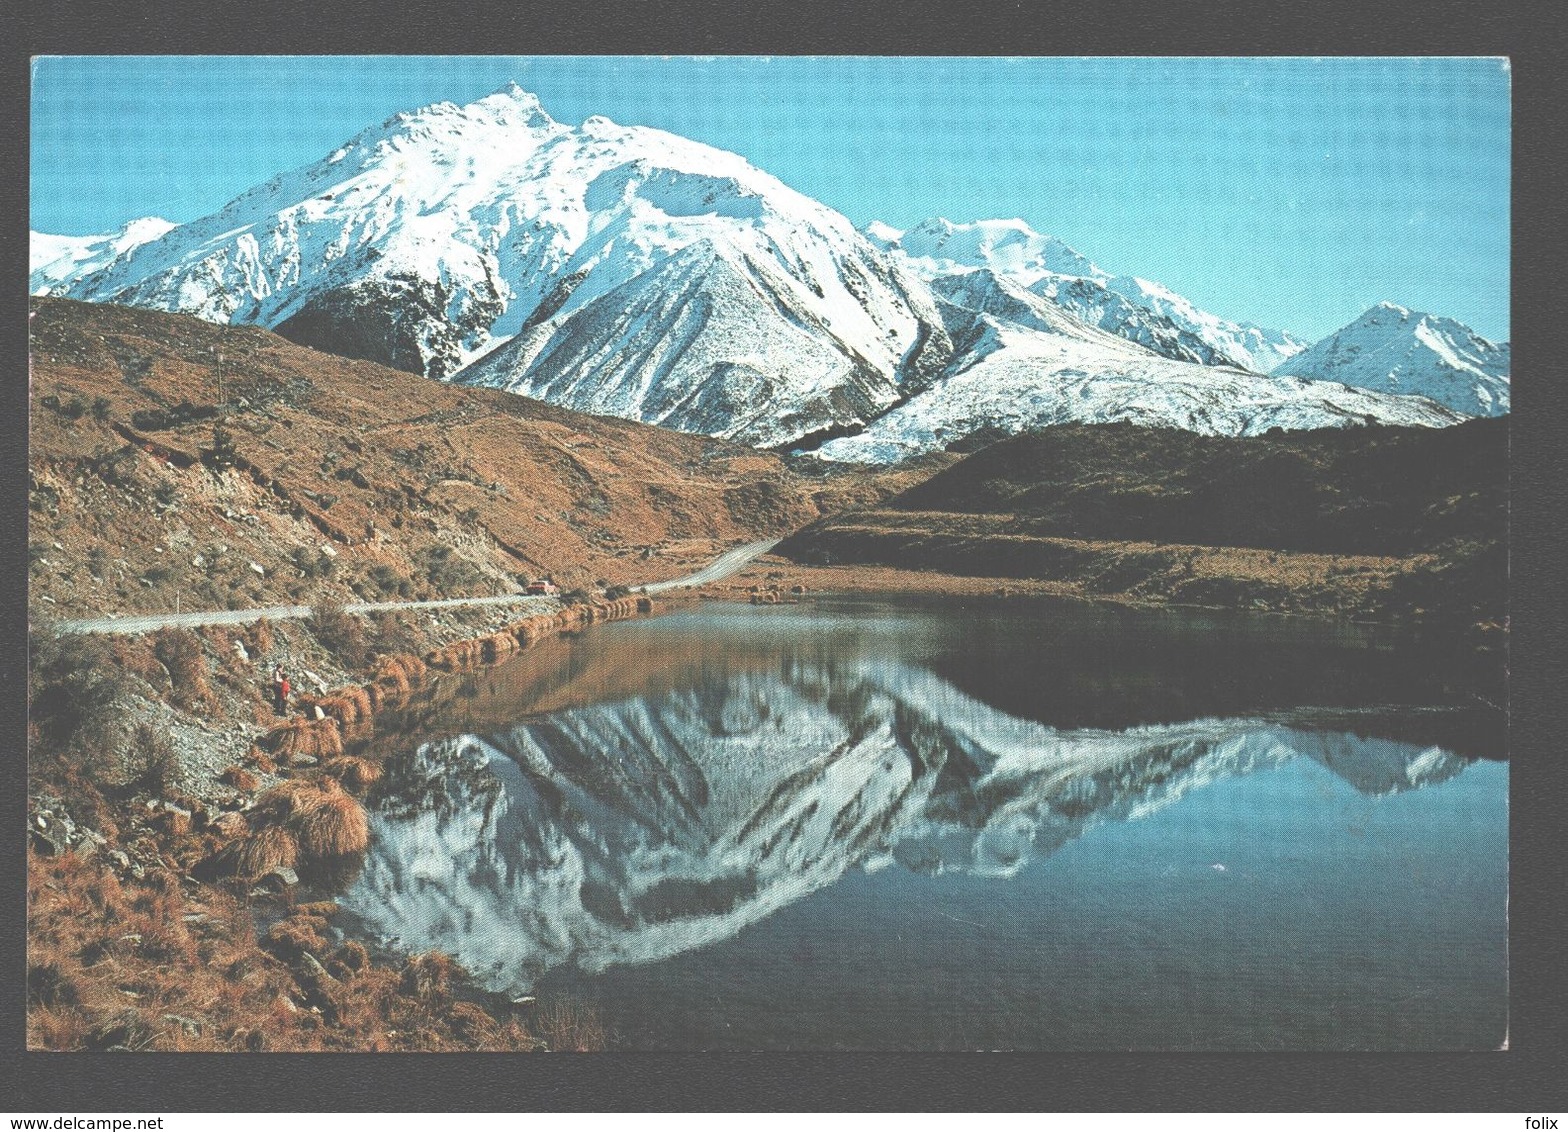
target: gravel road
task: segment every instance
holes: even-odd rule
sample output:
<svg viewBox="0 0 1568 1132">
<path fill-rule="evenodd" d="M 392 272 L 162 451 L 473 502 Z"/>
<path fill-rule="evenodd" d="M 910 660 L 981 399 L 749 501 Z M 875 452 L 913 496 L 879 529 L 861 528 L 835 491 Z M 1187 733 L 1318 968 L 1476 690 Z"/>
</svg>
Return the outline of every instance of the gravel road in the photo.
<svg viewBox="0 0 1568 1132">
<path fill-rule="evenodd" d="M 93 633 L 138 634 L 170 627 L 190 628 L 209 625 L 246 624 L 262 619 L 279 620 L 304 618 L 311 615 L 313 607 L 308 605 L 280 605 L 250 609 L 128 616 L 66 621 L 57 625 L 60 633 Z M 353 613 L 502 605 L 515 606 L 524 611 L 544 611 L 555 607 L 555 598 L 509 594 L 483 597 L 445 599 L 429 601 L 357 603 L 345 604 L 345 611 Z M 733 574 L 754 559 L 772 549 L 779 539 L 752 543 L 727 551 L 708 566 L 687 576 L 639 587 L 650 594 L 713 582 Z"/>
</svg>

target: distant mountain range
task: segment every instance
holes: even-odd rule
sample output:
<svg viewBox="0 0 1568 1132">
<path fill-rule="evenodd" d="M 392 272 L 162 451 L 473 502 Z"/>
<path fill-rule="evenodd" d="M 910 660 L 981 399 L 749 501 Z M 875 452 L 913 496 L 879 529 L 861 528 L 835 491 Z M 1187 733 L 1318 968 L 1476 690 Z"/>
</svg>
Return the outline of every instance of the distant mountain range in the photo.
<svg viewBox="0 0 1568 1132">
<path fill-rule="evenodd" d="M 1127 420 L 1229 435 L 1366 422 L 1436 425 L 1507 409 L 1507 353 L 1448 320 L 1383 321 L 1340 350 L 1211 315 L 1157 284 L 1104 272 L 1075 250 L 1014 220 L 958 224 L 935 218 L 904 232 L 876 223 L 865 230 L 732 154 L 667 133 L 591 117 L 576 127 L 551 120 L 533 95 L 513 85 L 464 107 L 442 102 L 372 126 L 324 158 L 258 185 L 210 216 L 179 225 L 148 217 L 107 236 L 32 236 L 31 292 L 189 313 L 214 322 L 259 324 L 306 345 L 447 380 L 507 389 L 573 408 L 771 447 L 815 449 L 826 458 L 883 462 L 949 445 L 983 429 L 1014 432 L 1061 421 Z"/>
</svg>

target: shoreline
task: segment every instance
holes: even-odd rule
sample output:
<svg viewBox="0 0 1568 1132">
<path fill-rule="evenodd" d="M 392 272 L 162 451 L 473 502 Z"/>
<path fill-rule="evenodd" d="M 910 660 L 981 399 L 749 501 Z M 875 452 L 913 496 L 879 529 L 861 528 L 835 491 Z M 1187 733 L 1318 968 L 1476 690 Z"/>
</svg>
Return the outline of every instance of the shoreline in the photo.
<svg viewBox="0 0 1568 1132">
<path fill-rule="evenodd" d="M 111 836 L 99 835 L 100 814 L 81 810 L 45 781 L 29 791 L 29 888 L 62 892 L 74 902 L 82 885 L 111 883 L 128 891 L 159 892 L 176 924 L 152 925 L 123 939 L 171 933 L 183 939 L 197 962 L 208 922 L 226 922 L 220 943 L 267 969 L 278 1006 L 254 1026 L 225 1024 L 217 1045 L 209 1044 L 217 1027 L 185 1006 L 162 1014 L 181 1021 L 147 1030 L 149 1046 L 102 1045 L 116 1030 L 72 1028 L 73 1007 L 30 995 L 29 1048 L 303 1049 L 307 1050 L 597 1048 L 593 1010 L 574 1003 L 557 1013 L 584 1019 L 585 1033 L 542 1038 L 530 1028 L 537 1004 L 507 1002 L 468 982 L 452 959 L 371 947 L 331 921 L 338 909 L 330 893 L 282 868 L 283 882 L 249 879 L 196 881 L 191 872 L 244 838 L 264 796 L 325 781 L 377 756 L 369 743 L 378 715 L 437 692 L 447 678 L 482 671 L 546 640 L 616 620 L 652 615 L 708 600 L 746 602 L 771 593 L 781 603 L 828 597 L 999 601 L 1066 599 L 1154 611 L 1179 608 L 1249 616 L 1268 613 L 1323 625 L 1349 622 L 1361 628 L 1392 627 L 1396 622 L 1352 620 L 1320 610 L 1243 609 L 1191 605 L 1138 595 L 1087 592 L 1081 585 L 1036 579 L 984 578 L 888 567 L 806 566 L 766 556 L 725 579 L 668 590 L 655 602 L 647 593 L 568 606 L 413 652 L 385 654 L 338 685 L 300 696 L 291 718 L 243 729 L 248 749 L 215 779 L 227 788 L 220 796 L 203 799 L 178 790 L 120 795 L 116 806 L 100 800 Z M 374 1030 L 397 1011 L 438 1012 L 440 1038 L 421 1037 L 422 1046 Z M 61 957 L 53 960 L 82 1001 L 111 993 Z M 174 711 L 171 692 L 145 702 L 145 717 L 188 715 L 210 733 L 211 727 L 192 712 Z M 202 639 L 220 663 L 228 635 L 218 631 Z M 67 827 L 51 854 L 42 847 L 63 825 Z M 52 921 L 44 937 L 67 931 Z M 172 997 L 180 992 L 172 985 L 157 992 Z M 46 915 L 54 896 L 40 896 Z"/>
</svg>

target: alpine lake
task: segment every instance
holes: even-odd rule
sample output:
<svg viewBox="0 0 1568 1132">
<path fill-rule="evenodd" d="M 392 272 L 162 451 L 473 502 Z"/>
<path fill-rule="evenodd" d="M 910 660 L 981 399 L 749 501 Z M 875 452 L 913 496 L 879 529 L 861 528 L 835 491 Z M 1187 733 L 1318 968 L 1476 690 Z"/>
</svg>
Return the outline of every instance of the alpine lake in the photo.
<svg viewBox="0 0 1568 1132">
<path fill-rule="evenodd" d="M 373 841 L 360 869 L 338 891 L 340 930 L 393 951 L 450 953 L 485 991 L 519 1004 L 579 1003 L 601 1019 L 613 1050 L 1492 1050 L 1507 1042 L 1507 779 L 1498 658 L 1406 631 L 1305 619 L 1041 600 L 807 597 L 795 605 L 696 604 L 543 642 L 497 666 L 442 681 L 375 725 L 385 775 L 369 795 Z"/>
</svg>

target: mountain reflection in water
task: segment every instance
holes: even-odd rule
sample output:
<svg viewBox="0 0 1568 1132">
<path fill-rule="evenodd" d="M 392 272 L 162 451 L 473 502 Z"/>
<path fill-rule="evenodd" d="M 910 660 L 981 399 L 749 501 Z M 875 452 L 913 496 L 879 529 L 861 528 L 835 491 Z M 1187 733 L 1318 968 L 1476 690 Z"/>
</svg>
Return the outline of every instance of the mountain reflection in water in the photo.
<svg viewBox="0 0 1568 1132">
<path fill-rule="evenodd" d="M 1007 877 L 1106 821 L 1137 821 L 1204 785 L 1304 758 L 1314 760 L 1366 795 L 1380 795 L 1444 781 L 1470 762 L 1441 749 L 1317 728 L 1307 719 L 1210 719 L 1121 730 L 1062 730 L 1009 716 L 970 697 L 923 667 L 878 661 L 809 662 L 786 658 L 773 669 L 717 673 L 702 685 L 659 690 L 643 697 L 565 709 L 502 730 L 440 739 L 394 756 L 374 800 L 372 845 L 361 876 L 342 901 L 364 931 L 410 952 L 437 949 L 453 954 L 489 989 L 522 993 L 559 966 L 594 973 L 612 965 L 648 963 L 718 942 L 857 868 Z"/>
</svg>

